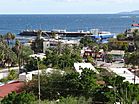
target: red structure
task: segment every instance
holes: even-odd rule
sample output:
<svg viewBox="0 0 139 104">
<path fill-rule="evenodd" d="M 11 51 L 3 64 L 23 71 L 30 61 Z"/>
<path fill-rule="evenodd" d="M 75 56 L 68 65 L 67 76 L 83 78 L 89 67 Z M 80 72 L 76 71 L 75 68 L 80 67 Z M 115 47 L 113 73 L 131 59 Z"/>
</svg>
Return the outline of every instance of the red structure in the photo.
<svg viewBox="0 0 139 104">
<path fill-rule="evenodd" d="M 132 24 L 133 27 L 139 27 L 139 24 Z"/>
<path fill-rule="evenodd" d="M 93 52 L 92 50 L 85 50 L 83 57 L 86 58 L 88 56 L 90 56 L 94 58 L 96 53 L 96 55 L 97 55 L 96 58 L 102 58 L 102 52 L 98 52 L 98 53 Z"/>
<path fill-rule="evenodd" d="M 0 86 L 0 98 L 4 98 L 6 96 L 10 93 L 14 91 L 18 93 L 21 92 L 20 88 L 23 87 L 24 83 L 25 82 L 21 82 L 17 81 L 15 82 L 11 82 L 13 83 L 6 84 L 2 86 Z"/>
</svg>

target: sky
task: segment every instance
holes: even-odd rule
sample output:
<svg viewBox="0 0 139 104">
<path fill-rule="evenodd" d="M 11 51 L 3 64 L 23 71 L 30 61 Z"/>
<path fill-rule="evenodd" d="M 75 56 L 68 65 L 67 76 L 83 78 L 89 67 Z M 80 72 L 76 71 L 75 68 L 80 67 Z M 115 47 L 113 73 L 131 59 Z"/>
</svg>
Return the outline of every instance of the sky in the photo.
<svg viewBox="0 0 139 104">
<path fill-rule="evenodd" d="M 139 5 L 138 7 L 139 1 L 139 0 L 0 0 L 0 14 L 108 14 L 121 12 L 128 11 L 139 10 Z"/>
</svg>

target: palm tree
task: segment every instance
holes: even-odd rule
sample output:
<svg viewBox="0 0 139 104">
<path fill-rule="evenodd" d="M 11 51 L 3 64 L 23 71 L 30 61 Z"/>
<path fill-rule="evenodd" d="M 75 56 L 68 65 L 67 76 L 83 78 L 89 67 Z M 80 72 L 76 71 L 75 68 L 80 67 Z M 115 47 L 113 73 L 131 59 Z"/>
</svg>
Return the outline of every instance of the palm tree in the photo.
<svg viewBox="0 0 139 104">
<path fill-rule="evenodd" d="M 17 55 L 19 68 L 18 72 L 18 74 L 21 68 L 21 61 L 20 57 L 21 51 L 21 45 L 19 40 L 16 40 L 15 45 L 13 48 L 13 50 L 16 54 Z"/>
<path fill-rule="evenodd" d="M 60 55 L 62 51 L 62 45 L 60 41 L 58 41 L 57 45 L 56 49 L 57 47 L 57 54 Z"/>
<path fill-rule="evenodd" d="M 12 36 L 12 33 L 10 32 L 8 32 L 5 37 L 7 40 L 7 44 L 10 45 L 10 41 Z"/>
<path fill-rule="evenodd" d="M 42 34 L 42 30 L 38 30 L 37 34 L 37 38 L 40 39 L 41 39 Z"/>
<path fill-rule="evenodd" d="M 4 36 L 2 35 L 0 35 L 0 42 L 4 42 Z"/>
<path fill-rule="evenodd" d="M 97 59 L 97 55 L 99 51 L 100 50 L 98 45 L 97 45 L 95 46 L 94 46 L 93 50 L 95 54 L 94 59 L 96 60 Z"/>
<path fill-rule="evenodd" d="M 15 37 L 15 34 L 11 34 L 11 40 L 14 41 Z M 13 42 L 11 43 L 13 44 Z"/>
<path fill-rule="evenodd" d="M 133 38 L 135 46 L 138 51 L 139 47 L 139 32 L 136 28 L 136 30 L 134 30 L 133 34 Z"/>
<path fill-rule="evenodd" d="M 42 34 L 42 31 L 40 29 L 37 33 L 37 36 L 35 40 L 32 45 L 32 51 L 33 49 L 35 53 L 39 53 L 43 52 L 43 41 L 45 41 L 41 38 Z"/>
<path fill-rule="evenodd" d="M 125 56 L 125 60 L 126 64 L 130 64 L 134 66 L 138 66 L 139 69 L 139 52 L 137 51 L 135 52 L 134 52 L 130 54 L 131 53 L 126 53 Z"/>
<path fill-rule="evenodd" d="M 102 48 L 103 48 L 104 53 L 103 58 L 104 62 L 106 60 L 106 56 L 108 49 L 109 51 L 108 44 L 104 44 Z"/>
</svg>

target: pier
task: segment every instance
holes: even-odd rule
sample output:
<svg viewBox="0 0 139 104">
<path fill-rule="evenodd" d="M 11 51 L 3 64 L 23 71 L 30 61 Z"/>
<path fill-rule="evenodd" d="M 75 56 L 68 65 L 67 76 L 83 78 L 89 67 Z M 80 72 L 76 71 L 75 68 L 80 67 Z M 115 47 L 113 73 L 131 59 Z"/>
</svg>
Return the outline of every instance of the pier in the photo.
<svg viewBox="0 0 139 104">
<path fill-rule="evenodd" d="M 87 31 L 87 32 L 80 31 L 78 32 L 79 31 L 75 32 L 68 32 L 64 31 L 66 32 L 60 31 L 42 31 L 42 36 L 52 36 L 54 34 L 58 34 L 60 36 L 75 37 L 82 37 L 86 35 L 91 35 L 91 33 Z M 20 33 L 18 34 L 21 36 L 37 36 L 38 32 L 37 30 L 32 30 L 30 31 L 26 30 L 28 31 L 23 31 Z"/>
</svg>

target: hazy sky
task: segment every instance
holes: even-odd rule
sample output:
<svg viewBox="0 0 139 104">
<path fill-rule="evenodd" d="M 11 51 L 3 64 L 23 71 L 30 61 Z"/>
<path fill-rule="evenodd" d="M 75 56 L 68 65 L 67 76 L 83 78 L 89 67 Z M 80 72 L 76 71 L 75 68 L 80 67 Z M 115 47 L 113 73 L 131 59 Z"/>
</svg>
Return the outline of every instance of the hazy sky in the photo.
<svg viewBox="0 0 139 104">
<path fill-rule="evenodd" d="M 75 13 L 82 14 L 96 14 L 115 13 L 123 11 L 126 11 L 139 10 L 139 0 L 0 0 L 0 14 L 77 14 Z"/>
</svg>

